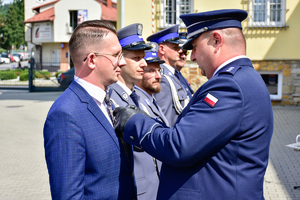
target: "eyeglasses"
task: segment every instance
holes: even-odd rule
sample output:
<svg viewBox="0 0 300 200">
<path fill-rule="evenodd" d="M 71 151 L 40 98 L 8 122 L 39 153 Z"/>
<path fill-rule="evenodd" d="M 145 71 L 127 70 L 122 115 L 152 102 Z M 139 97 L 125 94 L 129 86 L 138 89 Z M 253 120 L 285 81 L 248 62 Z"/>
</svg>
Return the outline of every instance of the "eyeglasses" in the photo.
<svg viewBox="0 0 300 200">
<path fill-rule="evenodd" d="M 150 74 L 148 75 L 155 76 L 157 72 L 158 73 L 160 74 L 161 68 L 157 69 L 149 68 L 151 69 L 146 69 L 148 70 L 144 69 L 144 72 L 146 72 Z"/>
<path fill-rule="evenodd" d="M 181 50 L 184 52 L 181 52 L 187 56 L 189 55 L 189 51 L 185 50 Z"/>
<path fill-rule="evenodd" d="M 121 60 L 123 56 L 123 52 L 122 51 L 118 54 L 113 54 L 99 53 L 92 53 L 95 54 L 97 56 L 103 56 L 107 55 L 115 57 L 117 59 L 116 64 L 119 65 L 120 61 Z M 83 60 L 85 62 L 87 60 L 88 56 Z"/>
</svg>

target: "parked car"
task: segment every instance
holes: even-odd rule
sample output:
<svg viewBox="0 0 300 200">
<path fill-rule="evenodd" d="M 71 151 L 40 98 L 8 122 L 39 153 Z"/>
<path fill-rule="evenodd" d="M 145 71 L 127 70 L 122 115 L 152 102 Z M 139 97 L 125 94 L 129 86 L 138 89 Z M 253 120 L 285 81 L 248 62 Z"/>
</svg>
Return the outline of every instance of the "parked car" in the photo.
<svg viewBox="0 0 300 200">
<path fill-rule="evenodd" d="M 72 67 L 71 69 L 58 75 L 57 80 L 60 85 L 61 88 L 66 89 L 71 83 L 74 77 L 75 71 L 74 67 L 73 69 Z"/>
<path fill-rule="evenodd" d="M 16 55 L 13 54 L 12 57 L 13 55 L 14 62 L 20 62 L 20 57 Z"/>
<path fill-rule="evenodd" d="M 16 62 L 22 61 L 23 60 L 23 56 L 19 53 L 14 53 L 13 56 L 15 58 L 17 57 L 18 58 Z M 16 60 L 17 59 L 15 59 L 15 60 Z"/>
<path fill-rule="evenodd" d="M 11 61 L 8 54 L 1 54 L 1 63 L 10 63 Z"/>
<path fill-rule="evenodd" d="M 15 61 L 12 54 L 8 54 L 8 56 L 11 62 L 15 62 Z"/>
</svg>

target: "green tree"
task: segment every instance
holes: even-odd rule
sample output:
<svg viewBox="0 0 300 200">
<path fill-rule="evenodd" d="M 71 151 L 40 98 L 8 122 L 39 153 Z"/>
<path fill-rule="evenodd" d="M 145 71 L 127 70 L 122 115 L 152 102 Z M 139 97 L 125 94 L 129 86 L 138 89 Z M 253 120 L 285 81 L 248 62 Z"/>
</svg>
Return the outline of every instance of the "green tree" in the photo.
<svg viewBox="0 0 300 200">
<path fill-rule="evenodd" d="M 14 0 L 14 2 L 8 6 L 7 15 L 6 13 L 6 18 L 4 21 L 2 29 L 3 33 L 3 47 L 10 50 L 13 44 L 14 45 L 18 48 L 22 45 L 25 44 L 25 40 L 24 23 L 23 25 L 24 17 L 24 0 Z"/>
<path fill-rule="evenodd" d="M 0 0 L 0 49 L 2 48 L 3 38 L 3 23 L 5 18 L 4 7 L 2 4 L 4 3 L 2 2 L 4 1 Z"/>
</svg>

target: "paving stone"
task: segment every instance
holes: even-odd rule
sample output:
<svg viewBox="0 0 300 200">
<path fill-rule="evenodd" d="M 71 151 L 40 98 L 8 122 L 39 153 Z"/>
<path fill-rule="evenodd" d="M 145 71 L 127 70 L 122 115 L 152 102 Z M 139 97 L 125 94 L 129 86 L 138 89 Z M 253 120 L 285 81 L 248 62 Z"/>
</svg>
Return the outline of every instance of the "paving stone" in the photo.
<svg viewBox="0 0 300 200">
<path fill-rule="evenodd" d="M 0 91 L 0 117 L 1 121 L 0 136 L 0 200 L 47 200 L 51 199 L 47 168 L 44 155 L 43 138 L 43 127 L 46 116 L 53 102 L 62 92 L 54 92 L 32 93 L 16 91 Z M 289 107 L 273 106 L 274 118 L 274 131 L 271 143 L 270 150 L 269 164 L 265 175 L 264 186 L 264 195 L 266 200 L 300 200 L 300 189 L 294 189 L 294 186 L 300 186 L 300 152 L 284 146 L 295 142 L 296 135 L 300 134 L 300 107 Z"/>
</svg>

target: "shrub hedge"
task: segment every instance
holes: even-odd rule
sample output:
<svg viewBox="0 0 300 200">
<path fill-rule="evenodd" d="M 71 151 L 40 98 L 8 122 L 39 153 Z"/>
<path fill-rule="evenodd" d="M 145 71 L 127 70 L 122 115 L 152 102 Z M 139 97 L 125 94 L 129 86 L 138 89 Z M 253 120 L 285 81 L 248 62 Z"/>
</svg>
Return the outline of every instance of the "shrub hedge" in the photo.
<svg viewBox="0 0 300 200">
<path fill-rule="evenodd" d="M 17 78 L 17 76 L 13 71 L 9 71 L 5 70 L 6 71 L 0 71 L 0 79 L 2 80 L 6 80 L 13 79 Z"/>
</svg>

